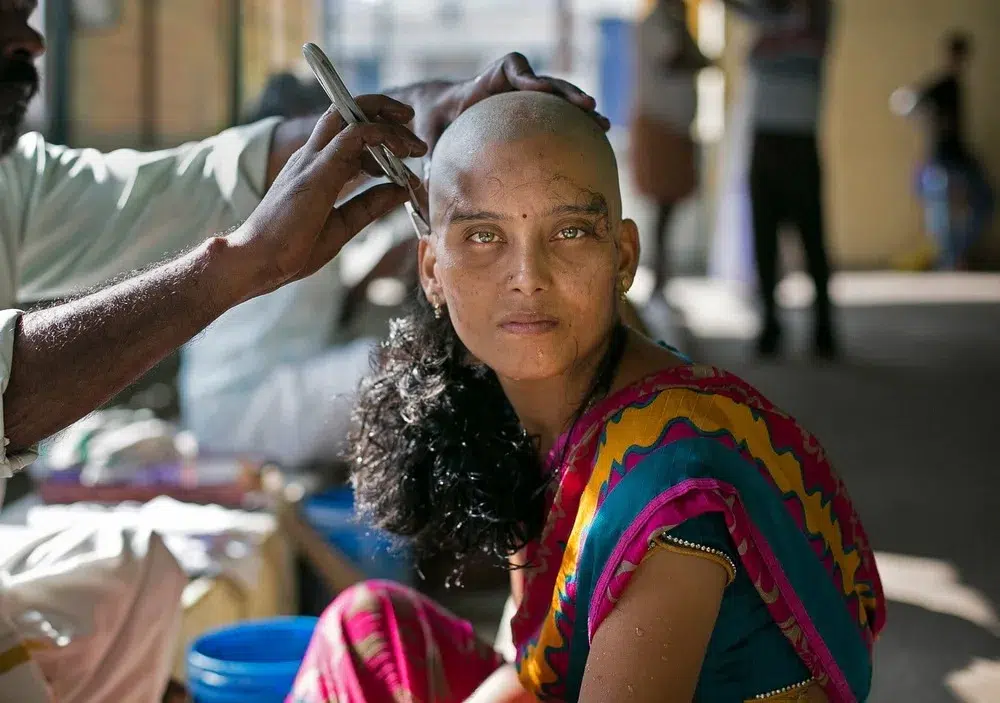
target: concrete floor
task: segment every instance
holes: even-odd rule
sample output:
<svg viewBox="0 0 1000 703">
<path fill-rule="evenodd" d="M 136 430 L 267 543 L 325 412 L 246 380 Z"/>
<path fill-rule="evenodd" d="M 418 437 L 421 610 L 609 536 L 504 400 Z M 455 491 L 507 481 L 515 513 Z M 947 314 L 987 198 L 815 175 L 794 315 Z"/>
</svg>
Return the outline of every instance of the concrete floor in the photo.
<svg viewBox="0 0 1000 703">
<path fill-rule="evenodd" d="M 682 296 L 686 318 L 698 317 L 700 309 L 734 323 L 702 327 L 701 335 L 679 334 L 675 342 L 697 359 L 728 368 L 754 384 L 778 404 L 794 414 L 823 441 L 846 482 L 876 548 L 889 603 L 888 625 L 876 649 L 876 671 L 872 702 L 1000 702 L 1000 622 L 997 617 L 1000 585 L 1000 448 L 1000 277 L 953 281 L 936 277 L 842 276 L 836 285 L 846 358 L 838 364 L 815 365 L 793 348 L 784 362 L 760 363 L 749 356 L 745 313 L 735 296 L 727 313 L 724 293 L 702 282 L 702 290 Z M 482 594 L 456 597 L 449 605 L 475 620 L 488 635 L 502 604 L 499 595 Z M 790 348 L 808 337 L 808 318 L 802 308 L 788 312 Z M 800 307 L 809 300 L 792 294 L 785 300 Z"/>
<path fill-rule="evenodd" d="M 1000 644 L 996 605 L 1000 600 L 1000 566 L 995 540 L 1000 534 L 1000 458 L 996 444 L 1000 429 L 995 393 L 1000 392 L 1000 304 L 904 305 L 844 309 L 842 314 L 847 360 L 835 366 L 818 367 L 796 360 L 780 364 L 763 364 L 746 360 L 744 343 L 721 339 L 698 339 L 696 355 L 740 374 L 797 417 L 824 442 L 852 494 L 880 557 L 880 566 L 890 600 L 888 626 L 878 646 L 873 701 L 1000 701 Z"/>
</svg>

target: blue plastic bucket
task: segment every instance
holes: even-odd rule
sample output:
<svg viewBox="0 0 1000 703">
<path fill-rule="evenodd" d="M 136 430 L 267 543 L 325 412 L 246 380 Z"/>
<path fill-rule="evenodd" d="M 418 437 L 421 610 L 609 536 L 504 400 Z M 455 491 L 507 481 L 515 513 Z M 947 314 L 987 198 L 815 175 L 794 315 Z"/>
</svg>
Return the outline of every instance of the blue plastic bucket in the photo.
<svg viewBox="0 0 1000 703">
<path fill-rule="evenodd" d="M 187 665 L 188 689 L 195 703 L 282 703 L 290 691 L 318 620 L 312 617 L 284 617 L 247 622 L 210 631 L 197 639 L 188 650 Z"/>
<path fill-rule="evenodd" d="M 302 513 L 307 523 L 330 544 L 360 569 L 367 578 L 391 580 L 408 584 L 412 579 L 412 560 L 404 549 L 393 543 L 389 536 L 359 521 L 354 506 L 354 496 L 351 487 L 340 487 L 313 495 L 303 501 Z"/>
</svg>

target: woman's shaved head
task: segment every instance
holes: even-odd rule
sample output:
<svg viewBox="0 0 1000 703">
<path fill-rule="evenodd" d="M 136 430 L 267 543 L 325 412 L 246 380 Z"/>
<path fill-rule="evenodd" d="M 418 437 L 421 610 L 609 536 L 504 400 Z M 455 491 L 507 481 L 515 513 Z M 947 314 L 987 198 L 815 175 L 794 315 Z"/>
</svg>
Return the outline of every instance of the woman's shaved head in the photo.
<svg viewBox="0 0 1000 703">
<path fill-rule="evenodd" d="M 466 172 L 475 171 L 484 153 L 518 142 L 533 141 L 564 151 L 588 162 L 595 175 L 600 177 L 590 184 L 607 202 L 609 216 L 620 218 L 621 209 L 617 162 L 612 147 L 604 132 L 587 113 L 562 98 L 541 92 L 517 91 L 493 96 L 474 105 L 461 114 L 447 129 L 438 143 L 432 156 L 430 186 L 432 218 L 435 212 L 449 203 L 435 202 L 435 194 L 446 197 Z"/>
</svg>

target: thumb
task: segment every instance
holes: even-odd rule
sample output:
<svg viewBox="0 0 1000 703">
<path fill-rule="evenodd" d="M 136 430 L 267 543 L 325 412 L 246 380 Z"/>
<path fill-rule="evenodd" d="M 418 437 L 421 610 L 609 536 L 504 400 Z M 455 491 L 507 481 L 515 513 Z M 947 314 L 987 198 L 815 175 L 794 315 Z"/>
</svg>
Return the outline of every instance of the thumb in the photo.
<svg viewBox="0 0 1000 703">
<path fill-rule="evenodd" d="M 355 196 L 338 208 L 334 214 L 339 216 L 341 221 L 342 235 L 346 241 L 370 224 L 407 200 L 408 196 L 406 189 L 391 183 L 374 186 Z"/>
<path fill-rule="evenodd" d="M 406 189 L 390 183 L 374 186 L 355 196 L 332 212 L 319 238 L 318 247 L 324 262 L 333 258 L 348 241 L 364 228 L 407 200 L 408 194 Z"/>
</svg>

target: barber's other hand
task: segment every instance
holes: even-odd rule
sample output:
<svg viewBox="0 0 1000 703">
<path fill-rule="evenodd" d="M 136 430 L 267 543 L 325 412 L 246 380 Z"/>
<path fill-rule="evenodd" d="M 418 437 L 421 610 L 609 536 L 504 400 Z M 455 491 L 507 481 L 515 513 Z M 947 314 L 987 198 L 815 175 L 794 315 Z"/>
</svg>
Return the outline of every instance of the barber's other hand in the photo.
<svg viewBox="0 0 1000 703">
<path fill-rule="evenodd" d="M 339 114 L 332 109 L 320 117 L 308 141 L 290 157 L 259 205 L 243 225 L 226 238 L 244 253 L 254 280 L 250 296 L 262 294 L 312 274 L 332 259 L 351 238 L 366 226 L 406 200 L 406 189 L 392 184 L 376 185 L 337 207 L 333 207 L 345 184 L 365 168 L 367 153 L 365 147 L 382 145 L 401 158 L 426 154 L 427 146 L 404 126 L 413 116 L 413 110 L 407 105 L 382 95 L 368 95 L 357 98 L 357 103 L 373 123 L 347 126 Z"/>
<path fill-rule="evenodd" d="M 430 107 L 429 122 L 420 132 L 427 139 L 431 149 L 446 128 L 465 110 L 482 100 L 496 94 L 514 91 L 532 91 L 552 93 L 565 99 L 591 114 L 595 121 L 606 131 L 611 126 L 607 118 L 595 111 L 596 100 L 571 83 L 555 77 L 536 75 L 524 55 L 513 51 L 495 62 L 473 79 L 455 84 L 441 95 L 440 99 Z"/>
</svg>

